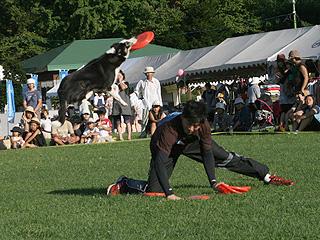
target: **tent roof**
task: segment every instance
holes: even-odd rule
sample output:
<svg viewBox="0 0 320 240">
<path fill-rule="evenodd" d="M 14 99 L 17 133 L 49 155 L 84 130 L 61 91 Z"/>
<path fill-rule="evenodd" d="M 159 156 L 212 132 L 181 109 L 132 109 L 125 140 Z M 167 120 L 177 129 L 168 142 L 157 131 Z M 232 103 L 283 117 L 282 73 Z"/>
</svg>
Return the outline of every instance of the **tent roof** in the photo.
<svg viewBox="0 0 320 240">
<path fill-rule="evenodd" d="M 255 34 L 231 38 L 228 38 L 186 69 L 187 74 L 202 73 L 208 73 L 212 72 L 251 66 L 257 65 L 266 64 L 269 57 L 280 52 L 282 50 L 289 45 L 290 49 L 294 49 L 290 45 L 292 42 L 297 41 L 303 36 L 309 32 L 314 28 L 318 28 L 319 26 L 309 27 L 294 29 L 289 29 Z M 299 42 L 302 46 L 303 41 Z"/>
<path fill-rule="evenodd" d="M 194 63 L 196 61 L 206 54 L 212 50 L 216 46 L 211 46 L 209 47 L 189 50 L 185 51 L 181 51 L 179 52 L 166 62 L 156 69 L 156 76 L 161 83 L 161 84 L 174 83 L 176 80 L 176 76 L 179 69 L 183 69 L 184 70 Z"/>
<path fill-rule="evenodd" d="M 113 43 L 118 42 L 122 40 L 121 38 L 112 38 L 108 39 L 80 40 L 76 40 L 72 42 L 50 50 L 48 52 L 35 56 L 24 61 L 22 61 L 22 65 L 23 69 L 30 73 L 34 73 L 48 71 L 56 71 L 60 69 L 77 69 L 90 61 L 95 58 L 101 56 L 104 52 L 108 50 Z M 180 50 L 161 46 L 150 44 L 148 46 L 138 51 L 135 51 L 130 54 L 130 58 L 163 54 L 168 53 L 177 52 Z"/>
</svg>

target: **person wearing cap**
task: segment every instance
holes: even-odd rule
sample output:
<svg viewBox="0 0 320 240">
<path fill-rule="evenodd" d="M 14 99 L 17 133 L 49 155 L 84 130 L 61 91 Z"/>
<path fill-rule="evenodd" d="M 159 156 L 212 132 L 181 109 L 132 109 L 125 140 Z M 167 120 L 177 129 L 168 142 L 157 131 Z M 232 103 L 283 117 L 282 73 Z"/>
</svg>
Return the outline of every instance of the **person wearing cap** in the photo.
<svg viewBox="0 0 320 240">
<path fill-rule="evenodd" d="M 219 191 L 219 185 L 215 173 L 215 167 L 225 168 L 233 172 L 238 173 L 258 179 L 266 184 L 283 185 L 293 185 L 292 181 L 270 174 L 267 166 L 255 160 L 227 151 L 212 140 L 211 129 L 207 119 L 207 112 L 205 103 L 192 100 L 186 103 L 182 113 L 171 113 L 159 123 L 158 127 L 152 136 L 150 144 L 151 158 L 148 180 L 147 181 L 131 179 L 124 176 L 120 177 L 115 183 L 108 186 L 107 191 L 107 195 L 115 195 L 123 193 L 149 193 L 154 196 L 164 196 L 169 200 L 177 200 L 181 199 L 174 191 L 169 182 L 171 176 L 178 160 L 181 155 L 203 164 L 210 186 L 214 191 Z"/>
<path fill-rule="evenodd" d="M 96 126 L 99 130 L 99 134 L 100 136 L 98 141 L 101 142 L 112 142 L 112 123 L 108 117 L 106 115 L 106 111 L 105 107 L 101 107 L 96 111 L 98 116 L 98 120 L 96 120 Z"/>
<path fill-rule="evenodd" d="M 112 115 L 116 126 L 118 137 L 119 140 L 123 140 L 123 134 L 125 129 L 127 129 L 128 135 L 128 140 L 131 140 L 132 131 L 131 124 L 132 109 L 131 108 L 130 98 L 128 94 L 127 95 L 127 91 L 129 87 L 129 83 L 125 81 L 125 76 L 124 71 L 120 70 L 117 77 L 116 82 L 118 86 L 119 90 L 119 95 L 121 98 L 127 105 L 125 106 L 115 99 L 113 100 Z M 122 127 L 122 121 L 126 125 Z"/>
<path fill-rule="evenodd" d="M 291 50 L 289 54 L 289 59 L 293 64 L 293 68 L 291 74 L 291 76 L 289 76 L 289 80 L 293 81 L 295 90 L 295 93 L 300 93 L 306 96 L 310 93 L 309 92 L 307 88 L 309 80 L 309 74 L 306 66 L 302 62 L 302 60 L 300 54 L 298 50 Z"/>
<path fill-rule="evenodd" d="M 25 133 L 29 132 L 29 124 L 32 118 L 36 116 L 36 114 L 33 107 L 31 106 L 27 106 L 21 118 L 19 125 L 23 130 L 23 135 L 24 137 Z"/>
<path fill-rule="evenodd" d="M 236 131 L 249 131 L 251 125 L 251 121 L 250 112 L 248 108 L 241 97 L 237 97 L 234 102 L 235 110 L 235 115 L 233 121 L 233 130 Z"/>
<path fill-rule="evenodd" d="M 154 133 L 156 129 L 159 122 L 166 116 L 164 112 L 163 112 L 159 102 L 157 101 L 156 101 L 152 104 L 152 108 L 149 112 L 149 119 L 147 129 L 148 132 L 150 132 L 151 137 Z"/>
<path fill-rule="evenodd" d="M 93 118 L 89 118 L 87 122 L 87 124 L 86 128 L 81 137 L 80 143 L 90 144 L 93 143 L 97 143 L 99 139 L 99 130 L 96 126 L 96 124 Z"/>
<path fill-rule="evenodd" d="M 39 119 L 37 117 L 33 117 L 30 122 L 30 129 L 24 139 L 25 141 L 24 147 L 28 148 L 32 148 L 46 146 L 46 141 L 41 130 L 40 123 Z"/>
<path fill-rule="evenodd" d="M 258 109 L 256 104 L 256 100 L 261 97 L 261 93 L 259 85 L 260 81 L 261 80 L 257 77 L 253 77 L 249 83 L 250 85 L 248 89 L 248 106 L 251 113 L 251 122 L 253 122 L 255 117 L 255 114 Z"/>
<path fill-rule="evenodd" d="M 86 128 L 88 119 L 90 118 L 90 112 L 89 108 L 85 108 L 80 112 L 80 116 L 81 120 L 80 122 L 75 122 L 74 125 L 74 129 L 75 135 L 81 138 L 82 135 Z"/>
<path fill-rule="evenodd" d="M 27 80 L 27 90 L 23 95 L 23 106 L 25 110 L 28 106 L 34 107 L 33 108 L 34 110 L 38 116 L 39 118 L 40 116 L 40 112 L 42 105 L 42 99 L 41 92 L 36 89 L 35 84 L 35 80 L 31 78 L 30 78 L 28 79 Z"/>
<path fill-rule="evenodd" d="M 22 136 L 23 131 L 20 127 L 16 126 L 11 130 L 12 134 L 10 138 L 11 144 L 11 148 L 14 149 L 22 148 L 23 147 L 25 142 Z"/>
<path fill-rule="evenodd" d="M 149 111 L 152 107 L 153 102 L 158 101 L 160 104 L 160 106 L 163 106 L 161 92 L 161 86 L 159 80 L 157 80 L 154 76 L 154 72 L 155 74 L 154 68 L 148 65 L 145 69 L 144 74 L 146 75 L 146 79 L 142 80 L 140 80 L 136 86 L 135 91 L 138 97 L 139 98 L 143 100 L 144 109 L 143 110 L 141 125 L 141 132 L 140 137 L 145 137 L 147 136 L 146 129 L 148 118 Z"/>
</svg>

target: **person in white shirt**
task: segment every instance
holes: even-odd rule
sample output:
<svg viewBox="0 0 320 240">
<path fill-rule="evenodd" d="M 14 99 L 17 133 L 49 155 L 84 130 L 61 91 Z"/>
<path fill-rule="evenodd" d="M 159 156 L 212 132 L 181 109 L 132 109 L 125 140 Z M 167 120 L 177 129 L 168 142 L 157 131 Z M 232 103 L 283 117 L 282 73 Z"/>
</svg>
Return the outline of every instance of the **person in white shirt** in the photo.
<svg viewBox="0 0 320 240">
<path fill-rule="evenodd" d="M 160 106 L 163 106 L 161 94 L 161 88 L 159 80 L 153 77 L 155 72 L 153 67 L 147 66 L 149 67 L 146 67 L 144 72 L 146 76 L 146 79 L 142 80 L 139 81 L 135 89 L 135 93 L 137 94 L 138 98 L 142 99 L 144 107 L 143 106 L 143 111 L 141 125 L 141 132 L 140 137 L 142 138 L 147 136 L 146 131 L 146 126 L 147 126 L 149 110 L 152 108 L 152 104 L 157 101 L 158 103 L 159 101 Z"/>
<path fill-rule="evenodd" d="M 48 110 L 44 108 L 41 112 L 41 117 L 40 121 L 41 129 L 43 134 L 46 139 L 51 139 L 52 124 L 51 119 L 50 119 Z"/>
<path fill-rule="evenodd" d="M 98 92 L 96 96 L 95 94 L 94 101 L 94 106 L 98 108 L 103 107 L 105 106 L 105 102 L 104 95 L 102 92 Z"/>
</svg>

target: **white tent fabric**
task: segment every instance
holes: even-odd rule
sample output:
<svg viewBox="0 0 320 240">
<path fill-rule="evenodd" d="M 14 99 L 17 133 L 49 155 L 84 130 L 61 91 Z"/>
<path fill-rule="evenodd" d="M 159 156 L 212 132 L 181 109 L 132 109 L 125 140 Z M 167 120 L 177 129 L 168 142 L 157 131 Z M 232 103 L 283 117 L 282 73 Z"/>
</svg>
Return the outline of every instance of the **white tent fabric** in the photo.
<svg viewBox="0 0 320 240">
<path fill-rule="evenodd" d="M 307 28 L 289 29 L 263 33 L 255 34 L 232 38 L 228 38 L 186 69 L 187 74 L 202 73 L 206 73 L 225 70 L 262 64 L 266 64 L 269 57 L 277 53 L 293 42 L 297 40 L 302 36 L 310 31 L 314 27 L 305 27 Z"/>
<path fill-rule="evenodd" d="M 58 96 L 57 92 L 61 82 L 60 80 L 55 86 L 46 92 L 46 97 L 49 98 Z"/>
<path fill-rule="evenodd" d="M 144 73 L 143 73 L 146 66 L 152 66 L 155 70 L 155 77 L 158 78 L 157 68 L 158 68 L 163 64 L 173 57 L 176 53 L 170 53 L 168 54 L 156 56 L 151 56 L 136 58 L 129 59 L 124 62 L 120 67 L 124 72 L 126 76 L 126 81 L 128 81 L 130 85 L 134 85 L 138 83 L 138 81 L 145 78 L 145 77 Z"/>
<path fill-rule="evenodd" d="M 300 52 L 302 58 L 306 58 L 319 59 L 320 57 L 320 25 L 316 25 L 311 28 L 300 37 L 283 48 L 279 51 L 268 58 L 269 62 L 275 61 L 278 54 L 281 53 L 285 54 L 287 57 L 291 50 L 296 49 Z"/>
<path fill-rule="evenodd" d="M 209 47 L 208 47 L 183 51 L 178 52 L 178 53 L 166 62 L 156 69 L 156 74 L 158 79 L 161 83 L 162 84 L 170 83 L 174 83 L 175 81 L 176 76 L 179 69 L 185 69 L 188 67 L 200 58 L 212 50 L 215 46 L 211 46 Z"/>
</svg>

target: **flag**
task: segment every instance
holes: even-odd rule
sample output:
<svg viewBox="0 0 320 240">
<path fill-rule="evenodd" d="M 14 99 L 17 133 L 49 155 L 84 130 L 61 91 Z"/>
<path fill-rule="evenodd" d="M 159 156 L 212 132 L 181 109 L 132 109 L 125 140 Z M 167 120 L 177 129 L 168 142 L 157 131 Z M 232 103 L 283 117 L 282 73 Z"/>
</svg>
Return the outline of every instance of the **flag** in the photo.
<svg viewBox="0 0 320 240">
<path fill-rule="evenodd" d="M 66 76 L 68 75 L 68 70 L 62 69 L 60 69 L 59 72 L 59 79 L 61 80 Z"/>
<path fill-rule="evenodd" d="M 35 89 L 38 89 L 38 75 L 36 74 L 31 74 L 31 78 L 35 80 L 35 84 L 33 85 L 35 85 Z"/>
<path fill-rule="evenodd" d="M 15 114 L 15 106 L 14 95 L 14 91 L 13 87 L 12 80 L 6 80 L 6 92 L 7 98 L 8 116 L 8 122 L 12 123 L 14 122 Z"/>
</svg>

